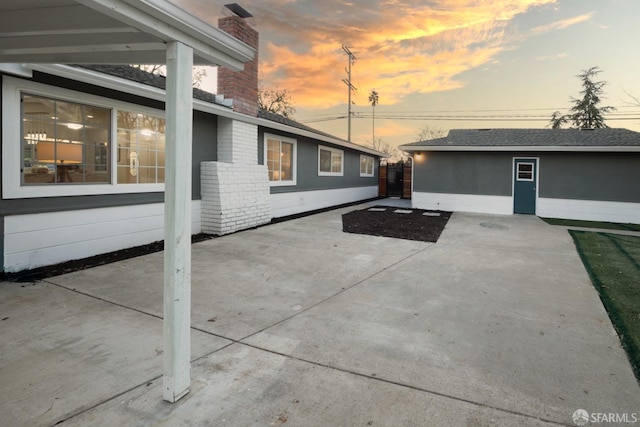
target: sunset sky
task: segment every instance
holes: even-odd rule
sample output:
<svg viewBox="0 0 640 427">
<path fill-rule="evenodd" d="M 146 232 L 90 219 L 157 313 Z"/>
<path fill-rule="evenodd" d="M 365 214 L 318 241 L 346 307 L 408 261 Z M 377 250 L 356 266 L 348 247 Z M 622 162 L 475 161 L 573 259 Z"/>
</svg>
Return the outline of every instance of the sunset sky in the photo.
<svg viewBox="0 0 640 427">
<path fill-rule="evenodd" d="M 372 108 L 368 101 L 370 90 L 379 92 L 379 104 L 376 108 L 375 135 L 393 146 L 415 141 L 419 130 L 427 126 L 444 129 L 465 128 L 545 127 L 554 110 L 568 111 L 571 96 L 579 97 L 580 83 L 575 76 L 582 70 L 596 65 L 604 71 L 598 77 L 607 82 L 605 104 L 619 108 L 607 123 L 612 127 L 622 127 L 640 131 L 640 109 L 625 92 L 640 99 L 640 0 L 335 0 L 249 0 L 239 3 L 254 15 L 254 25 L 260 34 L 260 74 L 264 87 L 288 89 L 297 110 L 294 119 L 342 138 L 347 138 L 347 88 L 343 81 L 348 61 L 341 45 L 346 45 L 358 58 L 352 68 L 352 82 L 358 89 L 353 96 L 352 142 L 367 145 L 372 139 Z M 203 20 L 215 25 L 227 0 L 172 0 Z M 215 92 L 211 77 L 202 88 Z"/>
</svg>

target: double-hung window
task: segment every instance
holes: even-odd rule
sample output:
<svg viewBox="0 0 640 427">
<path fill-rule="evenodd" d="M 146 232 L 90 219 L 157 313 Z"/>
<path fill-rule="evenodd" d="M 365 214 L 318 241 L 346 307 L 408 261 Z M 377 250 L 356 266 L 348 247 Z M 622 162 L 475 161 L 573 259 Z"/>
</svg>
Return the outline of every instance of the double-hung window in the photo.
<svg viewBox="0 0 640 427">
<path fill-rule="evenodd" d="M 324 146 L 318 146 L 318 176 L 343 176 L 344 160 L 344 152 L 341 150 Z"/>
<path fill-rule="evenodd" d="M 360 155 L 360 177 L 374 177 L 374 158 L 370 156 Z"/>
<path fill-rule="evenodd" d="M 271 186 L 296 185 L 296 148 L 297 142 L 293 139 L 269 134 L 265 134 L 265 162 L 268 168 L 269 180 Z"/>
</svg>

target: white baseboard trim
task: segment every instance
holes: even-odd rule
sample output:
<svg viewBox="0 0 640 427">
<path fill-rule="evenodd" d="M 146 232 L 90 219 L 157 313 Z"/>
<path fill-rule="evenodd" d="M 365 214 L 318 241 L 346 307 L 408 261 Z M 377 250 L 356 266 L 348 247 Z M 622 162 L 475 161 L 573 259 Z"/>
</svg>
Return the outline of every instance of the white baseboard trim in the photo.
<svg viewBox="0 0 640 427">
<path fill-rule="evenodd" d="M 414 191 L 412 195 L 412 206 L 415 208 L 432 210 L 455 211 L 472 212 L 494 214 L 513 214 L 513 198 L 509 196 L 469 195 L 463 194 L 418 192 Z"/>
<path fill-rule="evenodd" d="M 640 224 L 640 203 L 615 202 L 565 199 L 543 198 L 539 198 L 537 205 L 537 215 L 542 217 L 598 221 Z"/>
<path fill-rule="evenodd" d="M 306 191 L 271 194 L 271 217 L 276 218 L 314 210 L 367 199 L 378 197 L 378 186 L 369 186 L 367 187 L 354 187 L 338 189 Z"/>
<path fill-rule="evenodd" d="M 4 254 L 4 272 L 16 272 L 83 258 L 150 243 L 164 238 L 164 203 L 140 205 L 10 216 L 5 217 Z M 200 200 L 192 201 L 191 228 L 192 235 L 201 232 Z"/>
</svg>

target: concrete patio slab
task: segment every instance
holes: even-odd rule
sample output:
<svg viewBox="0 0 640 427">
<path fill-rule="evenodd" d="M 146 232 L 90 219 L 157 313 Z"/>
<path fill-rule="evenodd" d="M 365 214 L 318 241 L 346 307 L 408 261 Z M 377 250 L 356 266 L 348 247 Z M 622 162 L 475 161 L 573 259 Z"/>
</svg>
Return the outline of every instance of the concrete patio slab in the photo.
<svg viewBox="0 0 640 427">
<path fill-rule="evenodd" d="M 1 424 L 8 426 L 43 426 L 52 425 L 131 389 L 145 384 L 162 375 L 162 320 L 127 308 L 93 298 L 44 282 L 34 284 L 0 283 L 0 312 L 2 317 L 0 335 L 0 402 Z M 192 330 L 192 356 L 200 357 L 230 344 L 229 340 Z"/>
<path fill-rule="evenodd" d="M 192 245 L 192 390 L 184 399 L 173 405 L 161 401 L 162 289 L 162 253 L 157 253 L 37 282 L 35 286 L 1 283 L 0 292 L 0 411 L 14 425 L 91 425 L 396 425 L 572 425 L 573 411 L 640 413 L 640 390 L 617 337 L 567 233 L 534 217 L 454 214 L 437 244 L 343 233 L 340 214 L 372 206 L 374 202 L 259 228 Z"/>
<path fill-rule="evenodd" d="M 192 324 L 197 328 L 235 340 L 241 339 L 273 325 L 379 272 L 432 243 L 374 238 L 367 236 L 343 233 L 340 216 L 333 211 L 226 236 L 194 244 L 192 252 Z M 138 309 L 156 316 L 162 316 L 162 253 L 157 253 L 111 265 L 102 266 L 48 279 L 53 283 L 76 289 L 91 295 Z"/>
<path fill-rule="evenodd" d="M 66 427 L 77 426 L 113 426 L 182 425 L 203 426 L 273 426 L 287 425 L 315 427 L 334 426 L 414 426 L 419 425 L 530 426 L 549 426 L 549 423 L 467 402 L 427 393 L 387 382 L 305 362 L 237 344 L 193 363 L 193 390 L 178 404 L 172 405 L 162 401 L 160 381 L 154 381 L 150 387 L 140 387 L 101 406 L 86 412 L 62 425 Z"/>
<path fill-rule="evenodd" d="M 536 218 L 506 219 L 454 214 L 439 243 L 415 254 L 358 286 L 292 319 L 246 340 L 249 344 L 305 360 L 403 384 L 415 388 L 551 421 L 569 423 L 574 410 L 583 407 L 608 411 L 602 402 L 613 405 L 613 412 L 630 413 L 636 411 L 640 400 L 637 384 L 604 309 L 576 254 L 569 251 L 571 243 L 569 236 L 557 238 L 553 252 L 520 245 L 520 240 L 507 234 L 531 235 L 538 226 L 544 236 L 546 226 Z M 474 242 L 483 249 L 464 247 L 459 236 L 484 232 L 484 223 L 502 224 L 487 231 L 492 239 Z M 502 241 L 496 233 L 504 233 L 507 241 Z"/>
</svg>

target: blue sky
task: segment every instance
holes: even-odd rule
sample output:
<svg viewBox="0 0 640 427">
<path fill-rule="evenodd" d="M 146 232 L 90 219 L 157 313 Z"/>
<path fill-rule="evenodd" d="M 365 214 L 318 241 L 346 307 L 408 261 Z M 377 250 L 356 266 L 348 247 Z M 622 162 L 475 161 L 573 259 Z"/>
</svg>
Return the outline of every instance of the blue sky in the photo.
<svg viewBox="0 0 640 427">
<path fill-rule="evenodd" d="M 609 126 L 640 130 L 640 106 L 633 107 L 628 93 L 640 99 L 640 54 L 636 45 L 640 37 L 640 1 L 634 0 L 352 0 L 264 0 L 240 3 L 254 15 L 255 28 L 260 32 L 260 71 L 264 87 L 288 89 L 297 109 L 295 118 L 321 130 L 347 138 L 347 119 L 333 119 L 347 114 L 347 90 L 342 80 L 346 75 L 347 58 L 340 46 L 346 45 L 359 57 L 352 69 L 353 84 L 359 89 L 353 98 L 352 141 L 366 145 L 372 138 L 371 106 L 367 102 L 369 91 L 376 89 L 381 102 L 376 108 L 376 136 L 393 146 L 414 141 L 419 130 L 426 126 L 445 129 L 457 128 L 544 127 L 552 111 L 570 109 L 570 96 L 579 97 L 580 83 L 575 76 L 582 70 L 596 65 L 603 70 L 599 77 L 607 83 L 605 105 L 619 106 L 616 117 L 637 118 L 623 121 L 609 120 Z M 206 21 L 215 25 L 226 1 L 212 0 L 172 0 Z M 499 116 L 512 121 L 478 121 L 460 116 Z M 513 121 L 522 115 L 535 116 L 533 121 Z M 435 116 L 454 116 L 455 120 L 434 120 Z M 215 91 L 215 87 L 203 87 Z"/>
</svg>

